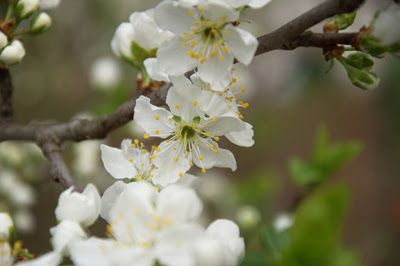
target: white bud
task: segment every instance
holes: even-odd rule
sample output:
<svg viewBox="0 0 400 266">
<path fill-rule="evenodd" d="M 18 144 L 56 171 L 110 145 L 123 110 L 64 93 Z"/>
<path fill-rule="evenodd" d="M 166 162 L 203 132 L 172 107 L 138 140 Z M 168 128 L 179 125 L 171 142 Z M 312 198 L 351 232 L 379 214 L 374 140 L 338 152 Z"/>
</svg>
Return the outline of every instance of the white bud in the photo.
<svg viewBox="0 0 400 266">
<path fill-rule="evenodd" d="M 280 232 L 284 231 L 292 226 L 294 222 L 293 216 L 291 214 L 285 213 L 281 213 L 275 217 L 273 224 L 273 226 L 276 232 Z"/>
<path fill-rule="evenodd" d="M 19 0 L 16 9 L 16 13 L 18 18 L 23 19 L 27 17 L 28 17 L 39 8 L 40 1 L 38 0 Z"/>
<path fill-rule="evenodd" d="M 4 48 L 8 43 L 8 40 L 6 35 L 1 31 L 0 32 L 0 50 Z"/>
<path fill-rule="evenodd" d="M 52 19 L 51 18 L 47 13 L 43 12 L 40 12 L 31 22 L 31 31 L 34 33 L 39 33 L 45 31 L 49 29 L 52 23 Z"/>
<path fill-rule="evenodd" d="M 373 35 L 377 36 L 381 40 L 384 45 L 391 45 L 400 41 L 400 31 L 398 27 L 398 23 L 400 19 L 400 5 L 393 3 L 389 8 L 381 12 L 378 18 L 377 18 L 373 27 Z"/>
<path fill-rule="evenodd" d="M 0 55 L 0 61 L 1 61 L 6 65 L 11 65 L 20 62 L 25 55 L 25 50 L 22 44 L 19 40 L 14 40 L 11 44 L 5 47 Z"/>
<path fill-rule="evenodd" d="M 253 206 L 249 205 L 245 205 L 240 208 L 237 212 L 237 218 L 239 223 L 243 228 L 250 229 L 255 227 L 261 220 L 261 215 L 259 211 Z"/>
<path fill-rule="evenodd" d="M 100 212 L 101 206 L 101 202 L 99 193 L 96 187 L 92 184 L 88 184 L 82 193 L 74 192 L 72 187 L 62 193 L 61 194 L 58 201 L 58 205 L 55 211 L 56 217 L 58 221 L 68 220 L 80 223 L 83 227 L 87 227 L 94 223 L 98 217 Z"/>
<path fill-rule="evenodd" d="M 12 231 L 13 227 L 14 227 L 12 219 L 10 218 L 9 214 L 5 213 L 0 213 L 0 241 L 8 241 L 10 237 L 10 231 Z"/>
</svg>

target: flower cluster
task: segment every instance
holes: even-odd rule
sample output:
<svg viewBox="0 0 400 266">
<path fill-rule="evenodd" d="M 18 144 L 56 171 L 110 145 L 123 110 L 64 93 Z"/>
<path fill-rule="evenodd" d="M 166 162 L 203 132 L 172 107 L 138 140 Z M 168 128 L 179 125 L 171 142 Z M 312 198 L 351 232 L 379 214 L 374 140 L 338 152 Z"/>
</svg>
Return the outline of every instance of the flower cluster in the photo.
<svg viewBox="0 0 400 266">
<path fill-rule="evenodd" d="M 25 50 L 21 41 L 19 40 L 20 36 L 27 34 L 39 34 L 49 29 L 52 23 L 51 17 L 45 12 L 40 12 L 36 14 L 34 13 L 39 9 L 53 8 L 59 4 L 59 0 L 21 0 L 17 1 L 9 1 L 6 16 L 0 24 L 0 66 L 3 65 L 7 66 L 19 63 L 25 55 Z M 26 21 L 30 20 L 30 27 L 25 28 Z"/>
<path fill-rule="evenodd" d="M 197 166 L 204 175 L 212 167 L 230 168 L 234 172 L 238 166 L 232 152 L 221 147 L 223 137 L 238 146 L 249 147 L 254 144 L 252 125 L 244 121 L 240 108 L 246 108 L 250 105 L 242 101 L 238 94 L 245 92 L 244 88 L 233 90 L 236 79 L 232 76 L 234 59 L 246 65 L 250 64 L 259 42 L 251 33 L 241 28 L 240 13 L 248 7 L 257 8 L 264 6 L 270 0 L 182 0 L 178 1 L 166 0 L 146 12 L 135 12 L 130 17 L 130 22 L 124 22 L 117 29 L 111 43 L 112 50 L 119 57 L 140 71 L 147 87 L 152 80 L 172 83 L 166 98 L 166 107 L 154 106 L 149 97 L 141 96 L 136 100 L 133 120 L 145 131 L 144 138 L 156 137 L 164 140 L 146 151 L 144 143 L 137 139 L 122 141 L 120 149 L 104 145 L 100 146 L 102 160 L 105 168 L 117 181 L 107 189 L 101 198 L 94 185 L 89 184 L 81 194 L 70 188 L 61 194 L 55 212 L 58 224 L 50 229 L 53 251 L 35 259 L 22 261 L 20 265 L 57 265 L 67 256 L 76 265 L 135 265 L 198 266 L 202 265 L 217 266 L 233 266 L 238 264 L 244 255 L 244 240 L 240 236 L 239 227 L 232 221 L 219 219 L 204 228 L 198 220 L 204 206 L 191 185 L 197 177 L 188 173 L 192 166 Z M 99 215 L 108 222 L 106 233 L 107 238 L 89 237 L 84 229 L 92 225 Z M 17 18 L 22 19 L 38 8 L 35 1 L 27 1 L 23 6 L 16 6 Z M 183 75 L 192 70 L 193 74 L 188 78 Z M 128 179 L 128 184 L 120 179 Z"/>
</svg>

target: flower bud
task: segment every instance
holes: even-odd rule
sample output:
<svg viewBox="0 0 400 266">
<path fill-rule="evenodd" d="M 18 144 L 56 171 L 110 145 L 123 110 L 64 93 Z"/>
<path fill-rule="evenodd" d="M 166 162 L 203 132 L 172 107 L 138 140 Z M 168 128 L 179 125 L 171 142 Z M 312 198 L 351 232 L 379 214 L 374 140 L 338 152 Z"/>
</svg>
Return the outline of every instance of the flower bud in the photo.
<svg viewBox="0 0 400 266">
<path fill-rule="evenodd" d="M 4 48 L 8 43 L 8 40 L 6 35 L 1 31 L 0 32 L 0 50 Z"/>
<path fill-rule="evenodd" d="M 21 20 L 28 17 L 39 8 L 40 1 L 38 0 L 19 0 L 15 11 L 16 17 L 20 20 Z"/>
<path fill-rule="evenodd" d="M 356 68 L 360 69 L 364 69 L 368 70 L 371 69 L 374 64 L 374 61 L 369 58 L 366 54 L 362 53 L 355 53 L 351 54 L 345 59 L 348 64 Z"/>
<path fill-rule="evenodd" d="M 95 222 L 99 215 L 101 206 L 100 196 L 98 192 L 96 187 L 92 184 L 88 184 L 82 193 L 73 192 L 73 186 L 61 193 L 58 201 L 58 205 L 55 211 L 56 218 L 60 221 L 67 220 L 73 221 L 77 223 L 80 223 L 83 227 L 87 227 L 91 225 Z"/>
<path fill-rule="evenodd" d="M 31 31 L 29 32 L 36 34 L 43 32 L 49 29 L 52 23 L 52 19 L 51 18 L 47 13 L 43 12 L 40 12 L 31 22 Z"/>
<path fill-rule="evenodd" d="M 4 63 L 6 65 L 10 65 L 15 64 L 21 61 L 25 54 L 25 50 L 22 44 L 19 40 L 14 40 L 12 43 L 4 48 L 0 55 L 0 61 Z"/>
</svg>

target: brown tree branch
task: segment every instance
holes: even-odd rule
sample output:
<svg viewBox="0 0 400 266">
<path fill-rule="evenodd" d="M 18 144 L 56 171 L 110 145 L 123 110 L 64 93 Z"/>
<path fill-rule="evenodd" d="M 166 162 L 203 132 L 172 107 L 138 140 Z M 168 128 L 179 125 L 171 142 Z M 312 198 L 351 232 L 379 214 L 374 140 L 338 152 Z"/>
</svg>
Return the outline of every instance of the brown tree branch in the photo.
<svg viewBox="0 0 400 266">
<path fill-rule="evenodd" d="M 75 190 L 79 190 L 63 158 L 60 146 L 60 144 L 57 144 L 55 140 L 51 140 L 48 136 L 42 136 L 37 143 L 42 150 L 44 154 L 49 161 L 50 165 L 50 176 L 55 182 L 60 183 L 65 189 L 71 187 L 71 186 L 75 188 Z"/>
<path fill-rule="evenodd" d="M 21 125 L 0 119 L 0 142 L 6 140 L 21 140 L 36 141 L 39 146 L 50 163 L 50 174 L 55 181 L 60 182 L 65 188 L 76 185 L 63 159 L 61 151 L 61 145 L 66 141 L 77 141 L 102 138 L 106 137 L 108 133 L 122 126 L 133 119 L 134 100 L 133 99 L 123 104 L 110 114 L 105 115 L 93 120 L 82 120 L 50 125 Z M 350 12 L 358 8 L 365 0 L 328 0 L 323 3 L 291 21 L 275 31 L 258 38 L 259 44 L 256 55 L 268 52 L 272 50 L 279 49 L 291 50 L 301 46 L 306 47 L 324 47 L 336 44 L 351 44 L 355 41 L 356 33 L 331 34 L 321 34 L 308 32 L 304 32 L 312 26 L 318 23 L 326 18 L 337 14 Z M 158 90 L 151 93 L 142 93 L 150 98 L 153 104 L 159 106 L 165 104 L 166 95 L 172 84 L 167 84 Z M 9 84 L 4 91 L 4 97 L 2 88 L 2 100 L 1 111 L 4 107 L 4 116 L 12 116 L 11 95 L 12 91 L 11 80 L 9 79 Z M 4 76 L 9 78 L 9 74 L 7 69 Z M 0 78 L 0 86 L 3 83 Z M 3 117 L 3 110 L 1 114 Z"/>
<path fill-rule="evenodd" d="M 12 85 L 10 73 L 8 69 L 6 68 L 2 68 L 0 66 L 0 116 L 0 120 L 3 119 L 12 119 L 13 115 L 12 100 L 13 87 Z"/>
<path fill-rule="evenodd" d="M 257 55 L 278 49 L 294 49 L 293 43 L 295 39 L 308 29 L 325 19 L 337 14 L 352 12 L 358 8 L 365 0 L 329 0 L 315 7 L 303 14 L 276 30 L 268 34 L 262 36 L 258 38 L 259 42 L 259 45 L 256 52 Z M 312 44 L 307 46 L 313 46 Z"/>
</svg>

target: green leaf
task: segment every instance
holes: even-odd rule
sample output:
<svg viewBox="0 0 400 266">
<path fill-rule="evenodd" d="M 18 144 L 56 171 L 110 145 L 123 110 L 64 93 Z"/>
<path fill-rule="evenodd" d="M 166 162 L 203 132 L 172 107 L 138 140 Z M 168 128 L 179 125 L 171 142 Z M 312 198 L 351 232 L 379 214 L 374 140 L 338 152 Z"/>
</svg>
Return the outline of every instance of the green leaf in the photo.
<svg viewBox="0 0 400 266">
<path fill-rule="evenodd" d="M 291 229 L 290 228 L 286 230 L 279 232 L 278 232 L 274 229 L 272 225 L 264 225 L 260 230 L 260 242 L 264 249 L 268 251 L 271 250 L 275 252 L 280 253 L 285 249 L 287 248 L 287 247 L 290 242 L 291 233 Z"/>
<path fill-rule="evenodd" d="M 335 23 L 338 25 L 339 29 L 340 30 L 341 30 L 345 29 L 353 24 L 356 16 L 356 11 L 354 11 L 350 13 L 340 14 L 335 16 Z"/>
<path fill-rule="evenodd" d="M 291 241 L 287 248 L 281 254 L 281 259 L 277 265 L 280 266 L 322 266 L 320 265 L 329 266 L 357 266 L 357 262 L 351 252 L 344 252 L 339 240 L 342 221 L 346 210 L 349 196 L 349 192 L 346 186 L 340 185 L 308 198 L 297 210 L 295 216 L 295 222 L 292 228 L 292 236 Z"/>
<path fill-rule="evenodd" d="M 271 266 L 274 264 L 272 264 L 267 260 L 267 256 L 265 254 L 252 251 L 246 251 L 245 256 L 242 262 L 241 262 L 240 266 Z"/>
<path fill-rule="evenodd" d="M 320 185 L 343 166 L 354 158 L 362 150 L 362 145 L 356 141 L 352 141 L 340 143 L 334 145 L 330 143 L 328 132 L 325 127 L 322 126 L 318 128 L 317 137 L 311 157 L 308 161 L 304 161 L 299 158 L 293 158 L 290 162 L 289 167 L 292 181 L 299 186 L 307 186 L 311 187 Z"/>
</svg>

